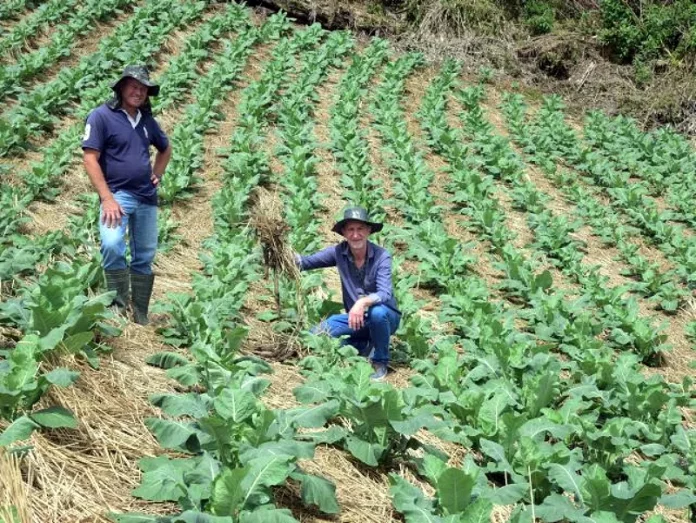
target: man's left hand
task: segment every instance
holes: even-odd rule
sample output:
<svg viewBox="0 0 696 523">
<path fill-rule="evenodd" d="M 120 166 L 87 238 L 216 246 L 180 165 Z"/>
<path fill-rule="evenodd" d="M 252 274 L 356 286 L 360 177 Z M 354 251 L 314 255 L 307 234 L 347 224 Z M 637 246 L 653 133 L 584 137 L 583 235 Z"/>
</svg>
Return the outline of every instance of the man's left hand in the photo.
<svg viewBox="0 0 696 523">
<path fill-rule="evenodd" d="M 358 330 L 362 328 L 365 322 L 365 315 L 366 307 L 361 300 L 358 300 L 351 309 L 348 314 L 348 323 L 350 328 L 354 330 Z"/>
<path fill-rule="evenodd" d="M 151 176 L 151 181 L 154 186 L 156 186 L 160 183 L 162 176 L 163 175 L 157 176 L 157 175 L 153 173 Z"/>
</svg>

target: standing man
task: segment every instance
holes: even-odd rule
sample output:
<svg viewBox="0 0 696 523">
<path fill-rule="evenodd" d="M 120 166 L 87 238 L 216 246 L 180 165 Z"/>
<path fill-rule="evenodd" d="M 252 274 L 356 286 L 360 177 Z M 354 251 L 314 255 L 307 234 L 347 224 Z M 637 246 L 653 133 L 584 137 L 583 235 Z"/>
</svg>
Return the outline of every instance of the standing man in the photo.
<svg viewBox="0 0 696 523">
<path fill-rule="evenodd" d="M 349 335 L 347 342 L 356 347 L 362 355 L 368 356 L 370 347 L 374 347 L 372 363 L 375 372 L 370 376 L 374 381 L 386 378 L 389 358 L 389 338 L 398 328 L 401 317 L 393 294 L 391 256 L 388 251 L 367 240 L 369 235 L 382 229 L 383 224 L 370 221 L 366 209 L 355 207 L 345 210 L 343 219 L 334 224 L 332 230 L 346 239 L 340 243 L 326 248 L 312 255 L 297 257 L 300 270 L 308 270 L 336 266 L 341 280 L 343 303 L 347 314 L 333 315 L 323 322 L 317 330 L 325 332 L 334 337 Z"/>
<path fill-rule="evenodd" d="M 152 263 L 156 252 L 158 239 L 157 216 L 157 189 L 171 156 L 170 141 L 152 116 L 149 96 L 158 96 L 159 86 L 151 82 L 145 66 L 129 65 L 124 70 L 120 79 L 113 84 L 114 97 L 91 112 L 87 118 L 82 144 L 84 165 L 90 179 L 100 198 L 100 231 L 102 262 L 108 289 L 117 293 L 113 304 L 125 315 L 129 300 L 129 290 L 132 290 L 133 321 L 144 326 L 148 323 L 148 309 L 154 281 Z M 130 269 L 126 259 L 126 233 L 130 243 Z M 157 149 L 153 168 L 150 162 L 150 144 Z"/>
</svg>

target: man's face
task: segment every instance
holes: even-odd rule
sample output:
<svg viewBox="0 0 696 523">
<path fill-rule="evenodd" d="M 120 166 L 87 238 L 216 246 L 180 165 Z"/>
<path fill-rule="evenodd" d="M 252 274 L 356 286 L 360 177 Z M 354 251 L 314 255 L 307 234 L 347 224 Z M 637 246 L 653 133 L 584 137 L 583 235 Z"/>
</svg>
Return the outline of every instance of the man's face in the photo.
<svg viewBox="0 0 696 523">
<path fill-rule="evenodd" d="M 366 247 L 366 242 L 368 237 L 371 232 L 371 228 L 365 223 L 358 221 L 348 220 L 344 226 L 342 232 L 349 244 L 351 250 L 361 250 Z"/>
<path fill-rule="evenodd" d="M 141 106 L 145 103 L 147 97 L 148 87 L 133 78 L 126 78 L 121 89 L 121 94 L 123 103 L 128 106 L 137 108 Z"/>
</svg>

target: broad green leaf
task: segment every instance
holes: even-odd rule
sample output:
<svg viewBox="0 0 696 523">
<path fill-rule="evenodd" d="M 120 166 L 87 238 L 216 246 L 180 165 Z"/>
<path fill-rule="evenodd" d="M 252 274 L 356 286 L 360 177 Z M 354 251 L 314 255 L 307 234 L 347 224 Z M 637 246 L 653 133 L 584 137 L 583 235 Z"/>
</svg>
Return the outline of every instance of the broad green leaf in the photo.
<svg viewBox="0 0 696 523">
<path fill-rule="evenodd" d="M 172 459 L 167 456 L 159 456 L 155 458 L 142 458 L 139 464 L 143 474 L 140 486 L 132 491 L 132 495 L 146 500 L 159 502 L 166 501 L 177 501 L 181 498 L 187 498 L 187 491 L 184 480 L 184 471 L 188 468 L 194 468 L 193 461 Z"/>
<path fill-rule="evenodd" d="M 236 516 L 241 509 L 245 495 L 245 491 L 242 485 L 242 481 L 248 473 L 248 467 L 234 469 L 226 468 L 216 479 L 213 486 L 213 491 L 211 501 L 211 509 L 213 513 L 219 516 Z"/>
<path fill-rule="evenodd" d="M 437 483 L 437 496 L 441 505 L 447 514 L 456 514 L 462 512 L 469 504 L 471 500 L 471 493 L 475 484 L 475 477 L 466 473 L 462 469 L 448 468 L 440 474 Z"/>
<path fill-rule="evenodd" d="M 519 431 L 520 435 L 532 438 L 533 439 L 543 436 L 547 433 L 557 439 L 563 439 L 574 432 L 574 428 L 569 425 L 561 425 L 553 422 L 544 417 L 540 417 L 528 421 L 521 426 Z"/>
<path fill-rule="evenodd" d="M 505 471 L 513 471 L 505 455 L 505 451 L 501 445 L 492 441 L 484 439 L 480 440 L 481 451 L 487 456 L 497 463 L 500 470 Z"/>
<path fill-rule="evenodd" d="M 294 388 L 293 392 L 295 397 L 301 404 L 318 403 L 326 401 L 332 389 L 330 383 L 323 381 L 317 381 Z"/>
<path fill-rule="evenodd" d="M 191 362 L 184 356 L 173 352 L 165 351 L 163 352 L 158 352 L 147 358 L 145 363 L 164 369 L 168 369 L 179 366 L 185 366 Z"/>
<path fill-rule="evenodd" d="M 272 441 L 266 442 L 256 447 L 250 448 L 240 454 L 240 462 L 245 465 L 251 461 L 267 454 L 282 456 L 291 456 L 297 459 L 313 459 L 315 446 L 313 442 L 306 442 L 286 439 L 284 440 Z"/>
<path fill-rule="evenodd" d="M 460 514 L 457 523 L 487 523 L 491 521 L 491 515 L 493 508 L 493 504 L 490 500 L 483 498 L 479 498 L 467 507 L 462 514 Z"/>
<path fill-rule="evenodd" d="M 39 335 L 43 336 L 41 344 L 47 348 L 43 350 L 51 350 L 62 338 L 64 330 L 60 333 L 60 337 L 54 342 L 54 338 L 49 341 L 48 336 L 54 328 L 58 332 L 64 320 L 64 314 L 59 310 L 50 310 L 41 306 L 37 306 L 32 309 L 32 330 L 38 331 Z"/>
<path fill-rule="evenodd" d="M 423 472 L 432 484 L 436 484 L 441 474 L 448 468 L 446 462 L 439 458 L 430 454 L 426 454 L 423 459 Z"/>
<path fill-rule="evenodd" d="M 61 343 L 61 347 L 69 353 L 74 354 L 79 351 L 87 345 L 92 342 L 94 336 L 93 332 L 89 331 L 80 332 L 68 337 L 64 338 Z"/>
<path fill-rule="evenodd" d="M 569 493 L 573 494 L 579 498 L 580 503 L 584 504 L 581 491 L 581 486 L 583 483 L 583 479 L 573 470 L 567 465 L 562 465 L 555 463 L 553 463 L 548 466 L 548 477 L 564 490 Z"/>
<path fill-rule="evenodd" d="M 196 393 L 178 394 L 163 393 L 159 394 L 154 394 L 149 397 L 152 404 L 160 408 L 168 415 L 174 417 L 189 416 L 198 419 L 207 416 L 209 408 L 207 397 Z"/>
<path fill-rule="evenodd" d="M 626 482 L 622 482 L 611 486 L 612 497 L 616 498 L 612 500 L 613 510 L 619 519 L 623 519 L 629 516 L 639 515 L 654 508 L 662 494 L 661 489 L 658 485 L 648 483 L 644 485 L 636 491 L 630 488 Z"/>
<path fill-rule="evenodd" d="M 696 503 L 696 496 L 693 492 L 683 489 L 673 494 L 666 494 L 661 496 L 658 503 L 670 509 L 680 509 Z"/>
<path fill-rule="evenodd" d="M 262 505 L 270 501 L 270 491 L 266 488 L 282 484 L 293 470 L 294 464 L 288 463 L 294 459 L 294 456 L 267 454 L 250 461 L 246 465 L 248 472 L 244 477 L 241 484 L 244 494 L 243 506 L 247 509 L 247 505 L 252 499 L 254 506 Z"/>
<path fill-rule="evenodd" d="M 442 519 L 434 513 L 433 502 L 424 495 L 422 491 L 403 478 L 397 475 L 392 473 L 389 477 L 391 485 L 390 491 L 395 509 L 403 515 L 407 523 L 442 523 Z"/>
<path fill-rule="evenodd" d="M 331 425 L 330 427 L 323 431 L 300 433 L 297 437 L 311 442 L 318 445 L 323 444 L 331 445 L 343 439 L 347 435 L 347 430 L 341 426 Z"/>
<path fill-rule="evenodd" d="M 244 379 L 240 387 L 241 390 L 250 392 L 258 397 L 269 387 L 270 383 L 269 379 L 253 376 L 248 376 L 244 378 Z"/>
<path fill-rule="evenodd" d="M 31 420 L 28 416 L 24 415 L 14 420 L 0 435 L 0 447 L 7 446 L 17 441 L 21 441 L 29 438 L 35 429 L 39 429 L 40 425 Z"/>
<path fill-rule="evenodd" d="M 318 428 L 322 427 L 332 418 L 338 413 L 340 404 L 338 400 L 332 400 L 326 403 L 318 405 L 314 405 L 307 407 L 299 407 L 291 409 L 287 411 L 288 418 L 287 421 L 297 428 Z"/>
<path fill-rule="evenodd" d="M 541 505 L 537 505 L 535 509 L 536 516 L 542 520 L 551 523 L 562 521 L 576 521 L 583 516 L 586 509 L 584 507 L 580 508 L 574 505 L 568 497 L 553 493 L 546 497 Z"/>
<path fill-rule="evenodd" d="M 190 438 L 196 436 L 196 432 L 189 422 L 178 421 L 155 418 L 147 418 L 144 423 L 154 435 L 162 447 L 169 449 L 183 449 Z"/>
<path fill-rule="evenodd" d="M 75 418 L 73 413 L 67 409 L 57 406 L 53 406 L 30 414 L 30 416 L 34 422 L 44 427 L 51 428 L 77 428 L 77 421 Z"/>
<path fill-rule="evenodd" d="M 329 514 L 336 514 L 340 512 L 340 508 L 335 493 L 336 488 L 334 484 L 324 478 L 315 475 L 300 473 L 302 474 L 293 474 L 292 478 L 301 481 L 301 495 L 303 502 L 307 505 L 315 505 L 323 512 Z"/>
<path fill-rule="evenodd" d="M 346 448 L 354 457 L 366 464 L 372 466 L 378 466 L 381 457 L 385 450 L 383 446 L 365 441 L 351 434 L 348 434 L 345 439 Z"/>
<path fill-rule="evenodd" d="M 535 281 L 536 287 L 542 289 L 547 290 L 551 288 L 553 284 L 553 279 L 551 274 L 547 269 L 540 274 L 535 277 Z"/>
<path fill-rule="evenodd" d="M 291 512 L 287 509 L 268 508 L 270 509 L 264 509 L 256 510 L 252 512 L 248 511 L 244 511 L 240 514 L 239 523 L 298 523 L 298 521 L 293 517 Z"/>
<path fill-rule="evenodd" d="M 656 457 L 667 452 L 667 449 L 663 445 L 657 444 L 647 444 L 640 447 L 640 451 L 647 456 L 652 457 Z"/>
<path fill-rule="evenodd" d="M 72 385 L 79 378 L 80 374 L 79 372 L 70 370 L 65 368 L 57 368 L 43 375 L 44 378 L 50 383 L 59 387 L 65 388 Z"/>
<path fill-rule="evenodd" d="M 390 423 L 397 432 L 406 436 L 412 436 L 422 428 L 426 428 L 431 430 L 435 430 L 443 426 L 446 423 L 436 418 L 432 413 L 421 413 L 415 416 L 409 417 L 402 421 L 391 421 Z"/>
<path fill-rule="evenodd" d="M 41 351 L 44 352 L 48 352 L 54 350 L 59 344 L 63 339 L 66 331 L 68 327 L 67 325 L 62 325 L 51 329 L 42 336 L 39 343 L 40 343 Z M 56 314 L 55 318 L 58 318 L 57 312 Z"/>
<path fill-rule="evenodd" d="M 497 505 L 511 505 L 517 503 L 525 497 L 529 492 L 529 483 L 513 483 L 493 490 L 489 496 L 492 502 Z"/>
<path fill-rule="evenodd" d="M 257 409 L 257 401 L 255 396 L 251 393 L 239 389 L 225 388 L 214 401 L 214 407 L 217 413 L 224 418 L 234 423 L 240 423 L 253 415 Z"/>
<path fill-rule="evenodd" d="M 169 369 L 166 372 L 167 377 L 175 380 L 180 384 L 186 387 L 191 387 L 199 383 L 201 377 L 195 365 L 193 364 L 187 364 L 189 365 L 176 366 Z"/>
</svg>

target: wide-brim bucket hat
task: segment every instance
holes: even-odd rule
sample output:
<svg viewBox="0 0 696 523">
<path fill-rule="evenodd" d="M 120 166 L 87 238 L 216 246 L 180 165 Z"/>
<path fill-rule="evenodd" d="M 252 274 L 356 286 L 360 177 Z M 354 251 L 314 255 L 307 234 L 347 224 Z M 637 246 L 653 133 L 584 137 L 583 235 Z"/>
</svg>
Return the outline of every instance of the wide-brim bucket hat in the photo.
<svg viewBox="0 0 696 523">
<path fill-rule="evenodd" d="M 112 88 L 118 95 L 122 82 L 127 78 L 132 78 L 148 87 L 148 96 L 157 97 L 160 91 L 160 86 L 150 81 L 148 69 L 142 65 L 127 65 L 124 69 L 120 78 L 112 84 Z"/>
<path fill-rule="evenodd" d="M 343 219 L 336 222 L 332 228 L 332 231 L 338 234 L 342 234 L 343 228 L 348 221 L 358 221 L 367 224 L 370 228 L 372 233 L 381 231 L 383 227 L 382 223 L 371 221 L 366 210 L 361 207 L 350 207 L 345 210 L 344 213 Z"/>
</svg>

